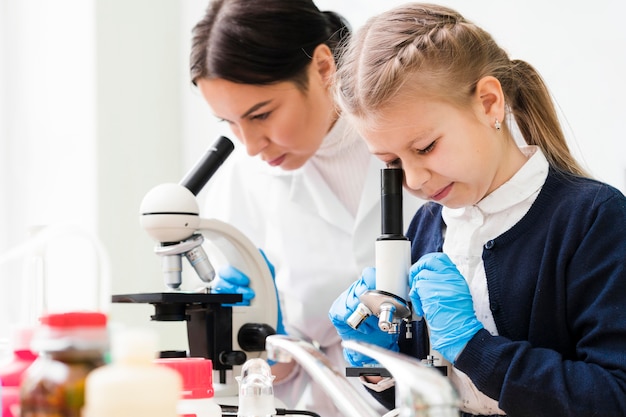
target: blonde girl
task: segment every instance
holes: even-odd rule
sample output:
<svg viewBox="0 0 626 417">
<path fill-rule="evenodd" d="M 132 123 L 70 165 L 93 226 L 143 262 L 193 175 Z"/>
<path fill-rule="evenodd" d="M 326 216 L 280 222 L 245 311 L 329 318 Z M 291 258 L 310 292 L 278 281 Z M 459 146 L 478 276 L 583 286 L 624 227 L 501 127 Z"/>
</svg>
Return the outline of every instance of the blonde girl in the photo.
<svg viewBox="0 0 626 417">
<path fill-rule="evenodd" d="M 373 17 L 358 31 L 340 60 L 335 89 L 340 108 L 365 140 L 371 152 L 389 165 L 404 168 L 406 188 L 414 195 L 430 201 L 417 212 L 409 228 L 413 263 L 408 283 L 414 312 L 424 317 L 429 329 L 429 347 L 451 365 L 449 375 L 459 392 L 464 416 L 481 415 L 590 417 L 626 415 L 626 197 L 615 188 L 590 178 L 570 153 L 548 90 L 537 70 L 522 60 L 512 60 L 489 34 L 450 8 L 429 4 L 411 3 Z M 345 322 L 358 303 L 358 296 L 374 284 L 366 274 L 336 300 L 329 314 L 341 338 L 366 341 L 397 350 L 396 341 L 383 337 L 375 326 L 350 329 Z M 393 407 L 391 381 L 372 379 L 364 382 L 381 402 Z M 344 355 L 358 367 L 360 358 L 347 350 Z"/>
</svg>

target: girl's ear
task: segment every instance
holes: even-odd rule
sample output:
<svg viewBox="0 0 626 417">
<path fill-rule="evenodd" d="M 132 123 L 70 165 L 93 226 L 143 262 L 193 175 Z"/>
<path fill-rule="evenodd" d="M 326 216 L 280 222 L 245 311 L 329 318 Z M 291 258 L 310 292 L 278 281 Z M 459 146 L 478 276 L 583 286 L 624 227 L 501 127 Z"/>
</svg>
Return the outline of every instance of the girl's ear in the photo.
<svg viewBox="0 0 626 417">
<path fill-rule="evenodd" d="M 332 52 L 326 44 L 320 44 L 314 49 L 312 60 L 312 68 L 318 75 L 326 86 L 329 84 L 336 70 L 336 63 Z"/>
<path fill-rule="evenodd" d="M 479 112 L 488 119 L 488 123 L 492 125 L 497 118 L 500 122 L 504 119 L 505 109 L 505 100 L 501 85 L 498 79 L 492 76 L 486 76 L 477 81 L 475 97 L 479 106 Z"/>
</svg>

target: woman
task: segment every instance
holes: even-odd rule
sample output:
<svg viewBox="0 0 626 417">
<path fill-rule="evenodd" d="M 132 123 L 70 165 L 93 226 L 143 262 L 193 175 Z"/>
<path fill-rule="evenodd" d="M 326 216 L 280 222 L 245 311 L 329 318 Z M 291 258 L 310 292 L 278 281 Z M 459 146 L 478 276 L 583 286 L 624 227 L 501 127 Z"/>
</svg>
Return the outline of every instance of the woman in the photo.
<svg viewBox="0 0 626 417">
<path fill-rule="evenodd" d="M 191 58 L 191 76 L 214 115 L 228 124 L 249 155 L 236 155 L 225 162 L 208 186 L 206 215 L 226 221 L 240 229 L 264 252 L 275 267 L 277 287 L 286 333 L 312 341 L 341 369 L 345 367 L 339 338 L 327 316 L 332 301 L 368 265 L 374 263 L 374 242 L 380 234 L 380 170 L 385 165 L 370 155 L 365 144 L 338 113 L 329 88 L 336 70 L 335 61 L 338 48 L 350 33 L 346 23 L 338 14 L 320 11 L 311 0 L 217 0 L 210 3 L 205 16 L 194 28 Z M 276 396 L 289 406 L 314 411 L 326 416 L 340 415 L 330 400 L 295 363 L 274 366 Z M 221 272 L 215 287 L 250 295 L 246 277 L 231 267 Z M 416 199 L 406 199 L 404 211 L 408 220 L 421 202 Z"/>
</svg>

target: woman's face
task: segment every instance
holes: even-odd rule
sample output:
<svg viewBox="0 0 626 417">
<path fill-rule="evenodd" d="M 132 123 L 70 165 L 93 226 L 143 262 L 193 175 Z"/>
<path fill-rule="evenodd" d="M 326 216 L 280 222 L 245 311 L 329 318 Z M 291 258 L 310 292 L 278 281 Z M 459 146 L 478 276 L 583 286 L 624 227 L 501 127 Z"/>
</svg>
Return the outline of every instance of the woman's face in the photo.
<svg viewBox="0 0 626 417">
<path fill-rule="evenodd" d="M 476 103 L 465 111 L 445 102 L 431 100 L 406 98 L 386 107 L 377 119 L 376 128 L 357 128 L 368 144 L 370 151 L 391 166 L 402 166 L 405 174 L 405 186 L 409 192 L 422 199 L 435 201 L 452 209 L 475 204 L 510 178 L 523 164 L 525 159 L 511 138 L 507 138 L 504 131 L 497 131 L 493 126 L 495 119 L 489 114 L 485 114 L 483 103 Z"/>
<path fill-rule="evenodd" d="M 249 155 L 254 156 L 258 155 L 271 166 L 278 166 L 285 170 L 291 170 L 299 168 L 315 154 L 336 119 L 336 114 L 332 99 L 328 89 L 328 71 L 334 71 L 334 62 L 321 62 L 314 57 L 308 71 L 310 77 L 306 92 L 292 82 L 281 82 L 270 85 L 252 85 L 236 83 L 222 79 L 202 79 L 197 81 L 197 85 L 214 115 L 228 123 L 233 133 L 246 148 Z M 331 54 L 326 58 L 333 59 Z"/>
</svg>

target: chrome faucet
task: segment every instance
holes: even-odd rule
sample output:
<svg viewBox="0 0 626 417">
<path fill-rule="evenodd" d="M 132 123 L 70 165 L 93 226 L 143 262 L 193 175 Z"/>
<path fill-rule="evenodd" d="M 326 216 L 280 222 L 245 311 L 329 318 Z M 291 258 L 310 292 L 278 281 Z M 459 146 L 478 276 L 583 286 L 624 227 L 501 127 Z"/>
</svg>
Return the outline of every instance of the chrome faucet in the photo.
<svg viewBox="0 0 626 417">
<path fill-rule="evenodd" d="M 268 358 L 280 362 L 288 362 L 293 359 L 301 365 L 309 374 L 326 392 L 345 417 L 381 417 L 376 411 L 364 402 L 355 401 L 361 394 L 341 373 L 337 371 L 325 355 L 310 343 L 293 337 L 282 335 L 271 335 L 266 338 L 266 350 Z"/>
<path fill-rule="evenodd" d="M 374 345 L 345 340 L 341 345 L 345 348 L 359 352 L 376 360 L 391 373 L 396 382 L 395 386 L 396 392 L 396 406 L 399 411 L 398 417 L 459 417 L 460 402 L 457 392 L 447 377 L 443 376 L 436 368 L 428 366 L 409 356 L 384 349 Z"/>
<path fill-rule="evenodd" d="M 352 341 L 344 341 L 343 347 L 357 351 L 371 357 L 388 369 L 396 381 L 396 404 L 400 417 L 459 417 L 459 404 L 456 391 L 449 381 L 435 369 L 427 366 L 408 356 L 382 349 L 376 346 Z M 292 359 L 299 363 L 326 392 L 341 412 L 348 417 L 380 417 L 379 413 L 364 401 L 354 401 L 361 395 L 342 373 L 336 370 L 327 357 L 310 343 L 293 337 L 281 335 L 271 335 L 266 338 L 266 350 L 269 359 L 285 363 Z"/>
</svg>

